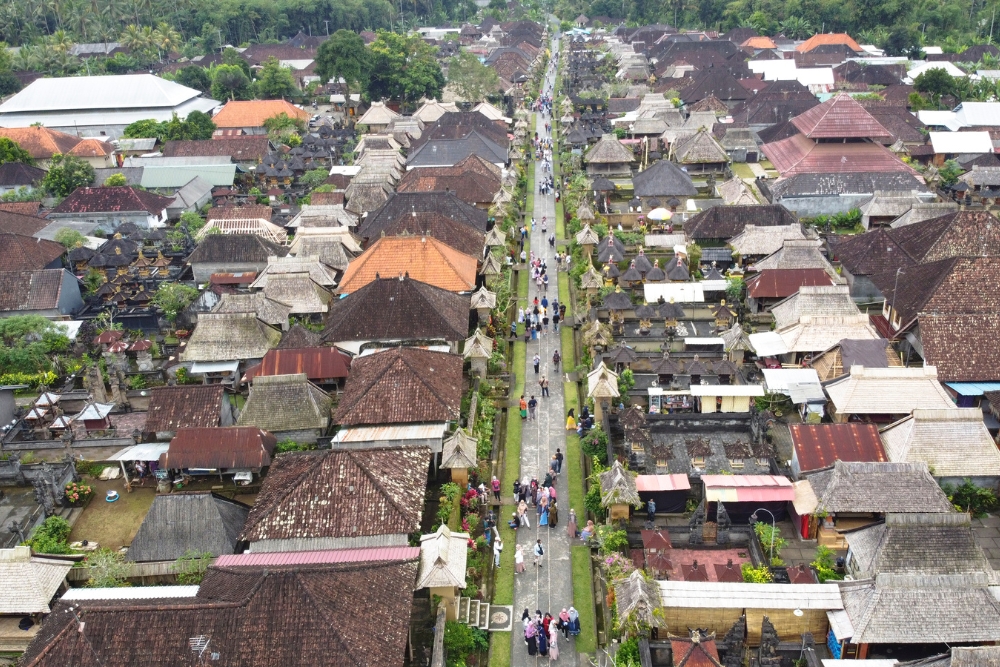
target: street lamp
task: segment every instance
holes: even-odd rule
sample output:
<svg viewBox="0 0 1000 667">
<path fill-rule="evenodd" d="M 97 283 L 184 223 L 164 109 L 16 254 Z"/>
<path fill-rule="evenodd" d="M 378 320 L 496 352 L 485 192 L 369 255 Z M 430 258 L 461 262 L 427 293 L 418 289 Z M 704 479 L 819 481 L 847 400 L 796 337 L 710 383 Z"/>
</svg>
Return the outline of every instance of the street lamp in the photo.
<svg viewBox="0 0 1000 667">
<path fill-rule="evenodd" d="M 757 512 L 763 511 L 770 515 L 772 523 L 772 528 L 770 548 L 770 554 L 769 567 L 773 560 L 773 549 L 776 529 L 775 526 L 775 518 L 772 512 L 764 508 L 759 508 L 754 511 L 750 518 L 751 525 L 757 521 Z"/>
</svg>

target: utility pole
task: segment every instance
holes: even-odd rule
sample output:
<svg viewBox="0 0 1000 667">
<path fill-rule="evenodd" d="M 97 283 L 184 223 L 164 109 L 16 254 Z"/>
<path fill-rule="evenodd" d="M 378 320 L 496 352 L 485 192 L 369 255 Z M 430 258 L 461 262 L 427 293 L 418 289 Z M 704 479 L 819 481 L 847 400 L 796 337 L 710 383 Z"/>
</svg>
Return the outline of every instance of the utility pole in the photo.
<svg viewBox="0 0 1000 667">
<path fill-rule="evenodd" d="M 326 28 L 326 36 L 329 37 L 329 20 L 324 20 L 324 21 Z"/>
<path fill-rule="evenodd" d="M 992 44 L 992 37 L 994 25 L 996 11 L 996 7 L 994 7 L 992 13 L 991 19 L 991 23 L 989 39 L 989 43 Z"/>
</svg>

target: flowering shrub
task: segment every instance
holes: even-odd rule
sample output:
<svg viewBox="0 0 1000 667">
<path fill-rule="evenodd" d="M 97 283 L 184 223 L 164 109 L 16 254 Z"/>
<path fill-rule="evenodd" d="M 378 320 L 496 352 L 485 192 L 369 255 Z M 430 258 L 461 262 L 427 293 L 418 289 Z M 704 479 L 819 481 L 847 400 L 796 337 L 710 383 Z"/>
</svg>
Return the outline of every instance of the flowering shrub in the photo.
<svg viewBox="0 0 1000 667">
<path fill-rule="evenodd" d="M 608 580 L 614 580 L 626 577 L 635 569 L 631 559 L 619 553 L 612 553 L 604 558 L 602 564 L 608 574 Z"/>
<path fill-rule="evenodd" d="M 65 496 L 70 502 L 79 503 L 86 501 L 93 493 L 93 489 L 90 485 L 74 482 L 69 482 L 65 488 Z"/>
</svg>

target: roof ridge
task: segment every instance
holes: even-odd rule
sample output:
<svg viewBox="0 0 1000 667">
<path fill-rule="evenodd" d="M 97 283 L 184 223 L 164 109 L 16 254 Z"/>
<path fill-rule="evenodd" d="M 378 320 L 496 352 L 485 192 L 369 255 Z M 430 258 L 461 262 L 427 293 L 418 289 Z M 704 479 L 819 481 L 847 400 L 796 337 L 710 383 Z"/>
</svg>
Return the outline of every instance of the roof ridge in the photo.
<svg viewBox="0 0 1000 667">
<path fill-rule="evenodd" d="M 396 511 L 399 516 L 407 523 L 409 518 L 406 512 L 400 505 L 394 497 L 382 484 L 378 477 L 367 467 L 365 463 L 358 458 L 357 454 L 357 450 L 346 450 L 348 457 L 361 471 L 382 494 L 383 496 Z M 379 450 L 384 452 L 385 450 Z"/>
<path fill-rule="evenodd" d="M 449 407 L 443 400 L 426 381 L 423 374 L 416 369 L 414 369 L 406 358 L 401 356 L 400 358 L 407 367 L 430 392 L 442 407 L 449 409 Z"/>
<path fill-rule="evenodd" d="M 252 525 L 250 522 L 251 516 L 248 514 L 247 523 L 241 532 L 242 536 L 251 531 L 256 529 L 266 518 L 282 504 L 283 500 L 289 497 L 298 490 L 299 486 L 304 482 L 306 477 L 314 473 L 315 468 L 311 466 L 304 466 L 302 471 L 293 479 L 283 485 L 289 491 L 285 493 L 268 507 L 263 510 L 260 516 L 256 517 Z M 307 456 L 321 456 L 325 460 L 333 449 L 315 453 L 316 454 L 298 452 L 289 454 L 288 459 L 300 458 L 304 459 Z M 276 453 L 275 462 L 278 455 Z"/>
</svg>

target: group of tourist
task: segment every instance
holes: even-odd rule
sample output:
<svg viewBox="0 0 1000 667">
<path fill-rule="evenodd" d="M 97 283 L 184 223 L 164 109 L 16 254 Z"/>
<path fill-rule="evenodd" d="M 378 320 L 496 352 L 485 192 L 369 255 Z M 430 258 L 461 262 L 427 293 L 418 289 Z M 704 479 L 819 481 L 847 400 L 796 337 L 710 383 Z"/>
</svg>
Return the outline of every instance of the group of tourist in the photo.
<svg viewBox="0 0 1000 667">
<path fill-rule="evenodd" d="M 524 630 L 524 636 L 529 656 L 546 656 L 553 661 L 558 659 L 559 652 L 558 645 L 558 638 L 561 631 L 564 641 L 568 641 L 570 636 L 576 636 L 580 634 L 579 614 L 575 608 L 571 606 L 567 609 L 563 608 L 557 618 L 548 613 L 544 614 L 538 609 L 533 617 L 526 607 L 521 617 Z"/>
</svg>

